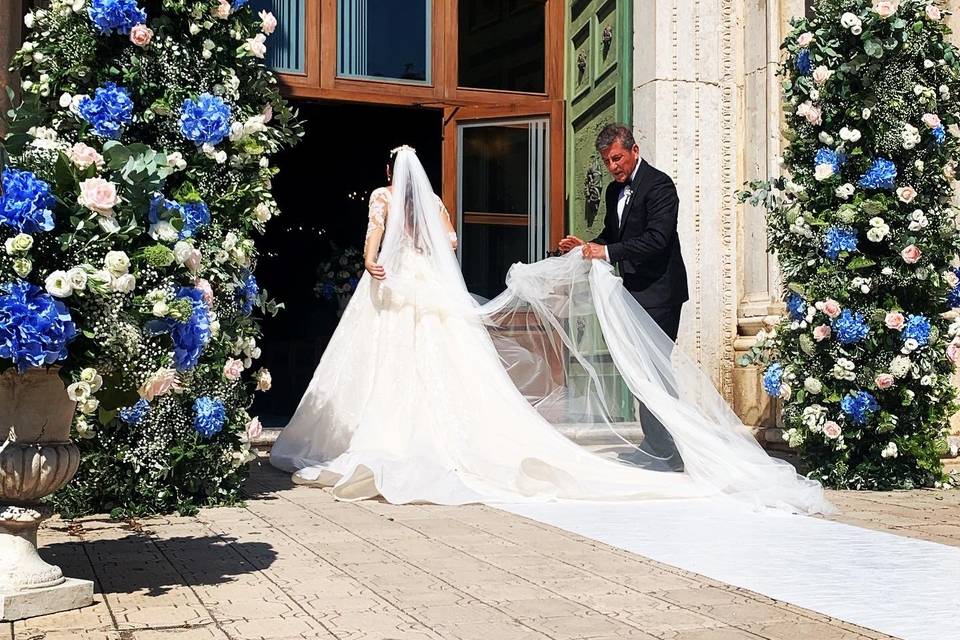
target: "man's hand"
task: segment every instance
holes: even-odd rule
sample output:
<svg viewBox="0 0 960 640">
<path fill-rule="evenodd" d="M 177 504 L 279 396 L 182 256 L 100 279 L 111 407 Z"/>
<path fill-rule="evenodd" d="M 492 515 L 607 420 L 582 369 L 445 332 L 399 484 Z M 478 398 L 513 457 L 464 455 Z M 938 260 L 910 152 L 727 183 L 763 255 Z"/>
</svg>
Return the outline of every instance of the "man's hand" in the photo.
<svg viewBox="0 0 960 640">
<path fill-rule="evenodd" d="M 593 243 L 586 243 L 583 248 L 583 258 L 588 260 L 595 259 L 606 260 L 606 249 L 604 245 Z"/>
<path fill-rule="evenodd" d="M 385 280 L 386 275 L 384 267 L 374 262 L 369 262 L 365 264 L 366 270 L 370 273 L 371 277 L 377 280 Z"/>
<path fill-rule="evenodd" d="M 564 253 L 567 253 L 577 247 L 585 244 L 583 240 L 575 236 L 569 235 L 561 240 L 559 244 L 559 250 Z"/>
</svg>

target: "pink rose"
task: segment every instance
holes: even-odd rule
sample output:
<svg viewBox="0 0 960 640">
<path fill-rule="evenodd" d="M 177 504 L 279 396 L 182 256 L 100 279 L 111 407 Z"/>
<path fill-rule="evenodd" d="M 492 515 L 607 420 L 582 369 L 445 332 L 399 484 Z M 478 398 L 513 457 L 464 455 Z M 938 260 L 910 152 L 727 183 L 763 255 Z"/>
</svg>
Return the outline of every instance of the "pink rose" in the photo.
<svg viewBox="0 0 960 640">
<path fill-rule="evenodd" d="M 826 324 L 822 324 L 814 328 L 813 333 L 815 340 L 819 342 L 823 341 L 831 336 L 832 330 L 830 326 Z"/>
<path fill-rule="evenodd" d="M 246 47 L 255 58 L 264 58 L 267 50 L 266 48 L 265 41 L 266 37 L 261 33 L 252 38 L 246 40 Z"/>
<path fill-rule="evenodd" d="M 235 380 L 239 379 L 244 369 L 243 362 L 240 360 L 231 358 L 224 364 L 223 373 L 226 378 L 230 380 Z"/>
<path fill-rule="evenodd" d="M 930 113 L 926 113 L 922 116 L 922 120 L 925 125 L 930 128 L 933 129 L 941 126 L 941 122 L 939 116 L 935 114 Z"/>
<path fill-rule="evenodd" d="M 231 15 L 231 3 L 227 0 L 220 0 L 218 6 L 211 8 L 211 15 L 216 18 L 225 20 Z"/>
<path fill-rule="evenodd" d="M 150 42 L 153 36 L 153 31 L 144 24 L 138 24 L 131 28 L 129 39 L 135 45 L 141 47 L 146 47 Z"/>
<path fill-rule="evenodd" d="M 960 283 L 960 278 L 952 270 L 947 272 L 943 273 L 943 277 L 947 283 L 949 287 L 954 288 Z"/>
<path fill-rule="evenodd" d="M 836 301 L 832 299 L 829 299 L 824 302 L 823 311 L 828 317 L 833 318 L 837 318 L 841 312 L 841 308 L 840 304 Z"/>
<path fill-rule="evenodd" d="M 895 384 L 895 379 L 892 375 L 887 373 L 883 373 L 878 375 L 875 380 L 876 385 L 878 389 L 885 390 L 890 388 Z"/>
<path fill-rule="evenodd" d="M 937 5 L 933 4 L 928 4 L 925 9 L 927 17 L 931 20 L 937 21 L 941 19 L 942 16 L 941 11 Z"/>
<path fill-rule="evenodd" d="M 895 14 L 899 7 L 899 0 L 873 0 L 872 7 L 874 12 L 881 18 L 886 19 Z"/>
<path fill-rule="evenodd" d="M 78 142 L 72 146 L 68 153 L 68 158 L 74 165 L 83 170 L 91 166 L 95 165 L 99 168 L 103 165 L 104 159 L 95 149 L 83 143 Z"/>
<path fill-rule="evenodd" d="M 922 254 L 921 250 L 916 246 L 911 244 L 902 250 L 901 255 L 904 261 L 908 264 L 914 264 L 918 262 Z"/>
<path fill-rule="evenodd" d="M 801 47 L 808 47 L 812 42 L 814 38 L 814 34 L 809 32 L 805 32 L 798 37 L 797 44 Z"/>
<path fill-rule="evenodd" d="M 251 441 L 259 437 L 262 433 L 262 424 L 258 417 L 253 417 L 246 423 L 246 433 L 248 441 Z"/>
<path fill-rule="evenodd" d="M 826 421 L 823 427 L 823 432 L 825 436 L 831 439 L 837 439 L 841 434 L 841 429 L 839 425 L 834 421 Z"/>
<path fill-rule="evenodd" d="M 200 278 L 195 282 L 195 287 L 202 292 L 202 298 L 209 308 L 212 305 L 214 298 L 212 287 L 208 280 Z"/>
<path fill-rule="evenodd" d="M 885 317 L 885 323 L 888 328 L 894 330 L 901 331 L 905 324 L 905 318 L 903 314 L 899 312 L 888 312 Z"/>
<path fill-rule="evenodd" d="M 273 114 L 272 103 L 267 103 L 263 109 L 261 113 L 263 120 L 264 124 L 268 123 L 272 120 Z"/>
<path fill-rule="evenodd" d="M 171 368 L 161 368 L 152 374 L 143 384 L 138 391 L 139 395 L 144 399 L 148 401 L 152 401 L 157 397 L 162 396 L 172 390 L 179 391 L 180 389 L 176 371 Z"/>
<path fill-rule="evenodd" d="M 113 207 L 117 205 L 119 201 L 116 187 L 113 183 L 95 176 L 80 183 L 81 192 L 78 198 L 78 204 L 104 216 L 111 216 L 113 212 Z"/>
<path fill-rule="evenodd" d="M 825 84 L 834 73 L 829 68 L 824 65 L 820 65 L 814 70 L 813 74 L 813 78 L 816 83 L 821 86 Z"/>
<path fill-rule="evenodd" d="M 807 110 L 805 116 L 808 123 L 812 125 L 819 126 L 822 122 L 822 117 L 820 108 L 815 106 L 810 106 Z"/>
<path fill-rule="evenodd" d="M 897 189 L 896 192 L 900 200 L 905 203 L 909 204 L 916 198 L 917 193 L 913 187 L 909 186 L 905 186 Z"/>
<path fill-rule="evenodd" d="M 277 20 L 274 15 L 270 12 L 263 10 L 258 13 L 261 20 L 261 29 L 264 34 L 269 35 L 274 32 L 278 24 Z"/>
<path fill-rule="evenodd" d="M 954 341 L 949 344 L 946 350 L 946 354 L 951 361 L 956 362 L 960 353 L 960 346 Z"/>
</svg>

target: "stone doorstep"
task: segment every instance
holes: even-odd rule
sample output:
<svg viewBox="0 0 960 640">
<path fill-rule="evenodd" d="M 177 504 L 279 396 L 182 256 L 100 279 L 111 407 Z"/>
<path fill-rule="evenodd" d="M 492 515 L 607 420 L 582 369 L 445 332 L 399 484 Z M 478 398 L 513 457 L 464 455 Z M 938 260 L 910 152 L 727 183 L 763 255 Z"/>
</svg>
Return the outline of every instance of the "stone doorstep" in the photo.
<svg viewBox="0 0 960 640">
<path fill-rule="evenodd" d="M 56 586 L 27 590 L 0 595 L 0 621 L 12 621 L 71 610 L 91 605 L 93 601 L 94 585 L 92 581 L 70 578 L 66 578 L 64 582 Z"/>
</svg>

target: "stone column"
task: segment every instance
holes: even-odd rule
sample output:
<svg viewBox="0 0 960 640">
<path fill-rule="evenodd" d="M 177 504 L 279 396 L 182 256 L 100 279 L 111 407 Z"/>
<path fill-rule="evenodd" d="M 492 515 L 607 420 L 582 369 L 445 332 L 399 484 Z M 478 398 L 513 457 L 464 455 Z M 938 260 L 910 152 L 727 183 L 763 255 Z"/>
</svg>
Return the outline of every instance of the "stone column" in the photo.
<svg viewBox="0 0 960 640">
<path fill-rule="evenodd" d="M 733 344 L 736 337 L 737 305 L 737 210 L 734 193 L 742 179 L 737 152 L 742 125 L 741 87 L 736 83 L 742 68 L 741 0 L 638 0 L 634 6 L 634 122 L 643 156 L 675 180 L 680 198 L 679 231 L 689 278 L 690 301 L 685 305 L 679 341 L 682 348 L 700 363 L 727 399 L 733 397 Z"/>
<path fill-rule="evenodd" d="M 5 0 L 0 3 L 0 114 L 5 115 L 10 106 L 6 93 L 7 87 L 16 87 L 14 77 L 8 70 L 10 59 L 20 46 L 23 32 L 23 0 Z M 3 118 L 0 118 L 0 135 L 4 134 Z"/>
</svg>

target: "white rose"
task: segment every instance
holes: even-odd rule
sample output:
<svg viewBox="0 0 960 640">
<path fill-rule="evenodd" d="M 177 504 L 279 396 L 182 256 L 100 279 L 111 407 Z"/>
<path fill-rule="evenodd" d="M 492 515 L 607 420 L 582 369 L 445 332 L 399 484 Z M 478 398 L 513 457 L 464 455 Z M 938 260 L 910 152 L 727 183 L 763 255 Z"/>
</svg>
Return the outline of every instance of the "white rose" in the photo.
<svg viewBox="0 0 960 640">
<path fill-rule="evenodd" d="M 61 270 L 57 270 L 49 274 L 45 281 L 45 287 L 47 292 L 54 297 L 63 298 L 69 297 L 74 292 L 66 272 Z"/>
<path fill-rule="evenodd" d="M 200 26 L 194 23 L 191 23 L 188 28 L 190 34 L 193 35 L 197 35 L 200 31 Z"/>
<path fill-rule="evenodd" d="M 234 142 L 238 141 L 242 139 L 244 135 L 244 127 L 243 123 L 239 122 L 233 122 L 230 128 L 229 139 Z"/>
<path fill-rule="evenodd" d="M 115 278 L 112 283 L 113 291 L 120 293 L 130 293 L 134 291 L 136 285 L 136 281 L 133 275 L 128 273 Z"/>
<path fill-rule="evenodd" d="M 214 156 L 215 161 L 219 164 L 224 164 L 227 159 L 227 154 L 225 150 L 221 150 L 216 152 Z"/>
<path fill-rule="evenodd" d="M 849 199 L 855 192 L 855 187 L 850 183 L 846 183 L 836 188 L 835 192 L 836 196 L 843 199 Z"/>
<path fill-rule="evenodd" d="M 75 290 L 83 290 L 86 288 L 88 277 L 86 271 L 80 267 L 74 267 L 67 271 L 67 278 L 71 286 Z"/>
<path fill-rule="evenodd" d="M 34 25 L 35 19 L 35 14 L 32 12 L 28 12 L 24 17 L 24 24 L 28 29 L 32 29 Z"/>
<path fill-rule="evenodd" d="M 266 203 L 260 202 L 254 210 L 254 217 L 260 222 L 265 222 L 271 219 L 272 215 L 269 207 Z"/>
<path fill-rule="evenodd" d="M 104 262 L 104 266 L 115 276 L 126 274 L 130 266 L 130 260 L 126 253 L 122 251 L 109 251 L 105 257 Z"/>
<path fill-rule="evenodd" d="M 804 382 L 804 388 L 810 393 L 815 395 L 821 393 L 823 389 L 822 382 L 815 378 L 811 377 L 807 377 Z"/>
<path fill-rule="evenodd" d="M 834 169 L 833 165 L 829 164 L 817 164 L 815 170 L 815 179 L 818 181 L 822 181 L 828 179 L 834 175 Z"/>
<path fill-rule="evenodd" d="M 24 233 L 18 233 L 17 235 L 7 239 L 5 243 L 6 252 L 11 255 L 28 252 L 33 247 L 34 241 L 33 237 L 31 235 Z"/>
</svg>

